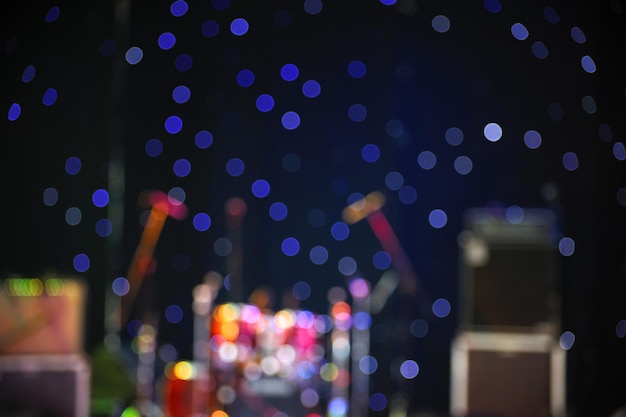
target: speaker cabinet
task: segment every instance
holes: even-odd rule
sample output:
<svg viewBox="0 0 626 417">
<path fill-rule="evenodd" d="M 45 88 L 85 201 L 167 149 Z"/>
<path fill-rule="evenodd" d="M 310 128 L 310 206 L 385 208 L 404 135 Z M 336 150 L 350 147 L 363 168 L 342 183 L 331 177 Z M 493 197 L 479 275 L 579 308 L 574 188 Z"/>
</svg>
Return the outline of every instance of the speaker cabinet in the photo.
<svg viewBox="0 0 626 417">
<path fill-rule="evenodd" d="M 484 416 L 497 417 L 561 417 L 565 415 L 565 351 L 547 334 L 472 332 L 462 332 L 454 340 L 452 347 L 451 386 L 451 412 L 454 417 Z"/>
<path fill-rule="evenodd" d="M 526 209 L 522 211 L 523 217 L 512 219 L 506 216 L 506 211 L 500 212 L 489 209 L 471 209 L 466 213 L 465 229 L 458 238 L 462 257 L 461 268 L 461 327 L 467 329 L 495 331 L 509 329 L 554 327 L 559 319 L 559 300 L 556 289 L 556 252 L 554 244 L 554 218 L 550 211 L 537 209 Z"/>
<path fill-rule="evenodd" d="M 63 355 L 12 355 L 0 356 L 0 415 L 4 416 L 29 417 L 89 417 L 89 406 L 91 371 L 90 366 L 86 358 L 80 354 L 65 354 Z"/>
</svg>

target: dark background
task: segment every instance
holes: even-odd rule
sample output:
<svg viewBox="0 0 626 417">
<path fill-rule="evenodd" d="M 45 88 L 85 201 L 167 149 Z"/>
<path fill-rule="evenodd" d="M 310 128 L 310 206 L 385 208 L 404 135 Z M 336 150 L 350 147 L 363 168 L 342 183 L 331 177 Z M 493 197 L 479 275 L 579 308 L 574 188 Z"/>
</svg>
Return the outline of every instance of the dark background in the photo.
<svg viewBox="0 0 626 417">
<path fill-rule="evenodd" d="M 557 234 L 575 239 L 575 254 L 558 258 L 558 279 L 562 305 L 562 330 L 575 334 L 575 343 L 568 353 L 568 403 L 572 416 L 604 416 L 626 402 L 626 342 L 615 328 L 626 316 L 626 190 L 624 158 L 616 153 L 626 134 L 625 8 L 623 1 L 533 2 L 504 3 L 496 13 L 489 2 L 403 0 L 392 6 L 372 1 L 324 2 L 320 14 L 308 14 L 300 1 L 248 2 L 190 2 L 187 14 L 174 18 L 167 2 L 131 1 L 127 14 L 117 13 L 114 2 L 9 2 L 2 5 L 2 119 L 1 123 L 2 211 L 0 270 L 3 276 L 76 275 L 72 259 L 82 252 L 92 261 L 84 276 L 90 286 L 85 347 L 89 353 L 104 337 L 105 298 L 115 277 L 125 276 L 142 231 L 139 195 L 143 190 L 183 188 L 190 215 L 183 221 L 168 219 L 156 249 L 157 269 L 143 284 L 138 310 L 153 310 L 160 318 L 159 343 L 173 345 L 182 359 L 191 355 L 191 290 L 210 269 L 227 275 L 227 257 L 215 254 L 214 241 L 228 235 L 223 204 L 233 195 L 245 199 L 248 209 L 242 225 L 244 297 L 260 286 L 273 288 L 277 308 L 296 282 L 306 281 L 313 291 L 301 306 L 325 314 L 328 289 L 347 284 L 336 265 L 344 257 L 355 259 L 360 274 L 374 285 L 383 272 L 372 264 L 372 257 L 382 248 L 365 221 L 351 226 L 348 239 L 337 241 L 329 233 L 353 193 L 383 192 L 388 200 L 383 210 L 421 280 L 428 299 L 446 298 L 453 308 L 449 316 L 429 321 L 429 333 L 421 339 L 407 334 L 407 326 L 420 315 L 416 302 L 396 294 L 374 321 L 372 352 L 381 362 L 371 390 L 389 395 L 401 385 L 409 392 L 411 410 L 447 411 L 449 396 L 449 351 L 460 314 L 458 234 L 463 230 L 463 214 L 469 207 L 540 207 L 553 209 L 559 218 Z M 416 192 L 416 201 L 405 205 L 385 183 L 387 173 L 397 171 Z M 420 365 L 419 376 L 403 383 L 391 364 L 394 357 L 414 358 Z M 329 260 L 321 266 L 311 263 L 307 253 L 318 244 L 329 250 Z M 286 219 L 277 223 L 268 216 L 269 206 L 279 200 L 290 209 Z M 484 138 L 483 127 L 493 121 L 503 128 L 503 138 L 493 144 Z M 108 189 L 112 198 L 108 207 L 96 208 L 90 200 L 95 189 Z M 191 88 L 191 100 L 181 105 L 171 99 L 172 88 L 182 84 Z M 250 187 L 257 178 L 269 181 L 272 190 L 266 198 L 255 198 Z M 281 127 L 281 114 L 296 110 L 302 121 L 295 131 Z M 288 257 L 279 250 L 285 237 L 295 237 L 301 245 L 298 255 Z M 300 86 L 311 78 L 323 86 L 318 98 L 304 98 Z M 375 163 L 364 162 L 360 152 L 365 144 L 377 144 L 382 156 Z M 427 149 L 438 156 L 433 170 L 420 169 L 416 156 Z M 299 66 L 299 78 L 291 83 L 280 79 L 280 68 L 288 62 Z M 213 223 L 205 233 L 195 230 L 191 220 L 196 213 L 208 213 Z M 237 17 L 245 18 L 251 27 L 244 36 L 234 36 L 227 27 Z M 465 176 L 454 171 L 454 160 L 461 155 L 471 158 L 474 169 Z M 178 134 L 167 134 L 163 121 L 175 113 L 185 121 Z M 256 96 L 271 93 L 275 107 L 266 114 L 255 109 Z M 191 174 L 180 179 L 172 171 L 172 164 L 182 157 L 192 164 Z M 232 157 L 245 161 L 245 173 L 233 178 L 224 169 Z M 529 129 L 539 131 L 543 140 L 539 149 L 529 149 L 522 138 Z M 446 143 L 445 132 L 449 127 L 461 128 L 465 139 L 457 147 Z M 171 304 L 183 308 L 183 321 L 175 324 L 165 321 L 164 312 Z M 429 225 L 429 212 L 444 209 L 448 220 L 441 230 Z M 349 120 L 348 108 L 357 102 L 368 108 L 364 122 Z M 110 237 L 98 237 L 93 226 L 104 217 L 114 222 Z M 178 40 L 171 50 L 161 50 L 156 41 L 162 32 L 172 32 Z M 252 70 L 256 79 L 250 87 L 239 87 L 235 77 L 242 68 Z M 199 150 L 193 136 L 203 129 L 213 133 L 212 146 Z M 354 59 L 367 64 L 364 78 L 352 78 L 346 68 Z M 65 210 L 78 206 L 83 218 L 76 227 L 65 223 Z M 438 14 L 448 17 L 451 30 L 439 34 L 430 23 Z M 511 35 L 511 26 L 518 21 L 529 29 L 529 38 L 521 42 Z M 143 49 L 143 60 L 133 66 L 123 56 L 133 45 Z M 158 157 L 147 156 L 144 145 L 155 137 L 165 148 Z M 72 156 L 82 159 L 82 168 L 76 176 L 65 172 L 65 161 Z M 578 155 L 579 169 L 567 171 L 561 159 L 567 151 Z M 187 72 L 176 69 L 175 60 L 181 54 L 190 54 L 194 64 Z M 51 186 L 59 192 L 57 204 L 44 206 L 43 191 Z M 221 27 L 217 36 L 204 37 L 201 27 L 209 19 Z M 385 130 L 391 120 L 401 121 L 405 133 L 395 138 Z M 532 43 L 542 41 L 550 53 L 543 60 L 532 54 Z M 56 88 L 59 99 L 50 107 L 41 103 L 47 88 Z M 283 157 L 297 155 L 301 164 L 295 172 L 283 168 Z M 311 226 L 308 214 L 316 209 L 326 214 L 323 226 Z M 588 74 L 579 63 L 585 54 L 593 58 L 598 70 Z M 21 77 L 27 65 L 36 67 L 36 77 L 26 84 Z M 588 113 L 581 104 L 585 96 L 593 97 L 598 110 Z M 585 43 L 576 43 L 569 32 L 576 26 L 586 35 Z M 23 109 L 17 121 L 6 118 L 13 102 Z M 111 184 L 114 166 L 123 167 L 118 188 Z M 58 19 L 48 23 L 45 16 L 55 4 L 60 10 Z M 547 7 L 557 12 L 558 21 L 546 18 Z"/>
</svg>

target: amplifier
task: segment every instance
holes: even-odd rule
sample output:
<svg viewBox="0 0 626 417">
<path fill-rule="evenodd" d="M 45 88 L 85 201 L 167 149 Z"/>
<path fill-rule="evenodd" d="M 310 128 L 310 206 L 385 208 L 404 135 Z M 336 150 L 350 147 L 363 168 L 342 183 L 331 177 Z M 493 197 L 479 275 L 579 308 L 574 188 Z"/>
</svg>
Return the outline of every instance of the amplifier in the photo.
<svg viewBox="0 0 626 417">
<path fill-rule="evenodd" d="M 565 352 L 552 337 L 546 334 L 514 333 L 509 332 L 498 333 L 484 332 L 462 332 L 457 335 L 452 344 L 451 367 L 451 412 L 454 417 L 475 416 L 506 417 L 560 417 L 565 415 Z"/>
</svg>

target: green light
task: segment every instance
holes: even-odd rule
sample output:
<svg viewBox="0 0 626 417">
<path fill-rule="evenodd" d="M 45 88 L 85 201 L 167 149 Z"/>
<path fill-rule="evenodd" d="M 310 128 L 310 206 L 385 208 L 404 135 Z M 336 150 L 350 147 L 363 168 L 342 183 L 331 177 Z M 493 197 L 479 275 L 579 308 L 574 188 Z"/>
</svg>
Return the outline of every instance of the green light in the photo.
<svg viewBox="0 0 626 417">
<path fill-rule="evenodd" d="M 131 406 L 129 406 L 123 411 L 120 417 L 141 417 L 141 416 L 138 410 L 135 408 Z"/>
</svg>

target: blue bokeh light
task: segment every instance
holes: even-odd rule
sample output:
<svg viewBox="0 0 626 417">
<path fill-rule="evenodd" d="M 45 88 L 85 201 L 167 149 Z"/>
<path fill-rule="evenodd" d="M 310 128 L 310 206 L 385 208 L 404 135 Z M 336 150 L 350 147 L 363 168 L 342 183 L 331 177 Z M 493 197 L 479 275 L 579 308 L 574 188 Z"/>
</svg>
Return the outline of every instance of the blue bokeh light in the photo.
<svg viewBox="0 0 626 417">
<path fill-rule="evenodd" d="M 107 237 L 111 235 L 113 230 L 113 226 L 111 221 L 108 219 L 99 219 L 96 223 L 95 228 L 96 234 L 101 237 Z"/>
<path fill-rule="evenodd" d="M 571 256 L 574 254 L 575 250 L 575 240 L 569 237 L 562 237 L 559 242 L 558 244 L 558 248 L 561 255 L 566 256 Z"/>
<path fill-rule="evenodd" d="M 586 42 L 586 37 L 584 33 L 579 27 L 575 26 L 571 29 L 570 33 L 573 40 L 577 43 L 582 44 Z"/>
<path fill-rule="evenodd" d="M 175 17 L 180 17 L 186 14 L 188 10 L 189 6 L 188 5 L 184 0 L 175 0 L 170 6 L 170 13 Z"/>
<path fill-rule="evenodd" d="M 299 127 L 300 123 L 300 116 L 294 111 L 289 111 L 285 113 L 284 113 L 281 119 L 281 122 L 284 128 L 288 130 L 293 130 Z"/>
<path fill-rule="evenodd" d="M 159 37 L 157 41 L 159 47 L 163 50 L 168 50 L 172 48 L 176 43 L 176 39 L 175 35 L 169 32 L 163 32 Z"/>
<path fill-rule="evenodd" d="M 9 121 L 14 121 L 18 119 L 20 117 L 21 113 L 21 106 L 17 103 L 12 103 L 10 107 L 8 112 L 8 116 L 7 116 Z"/>
<path fill-rule="evenodd" d="M 294 81 L 298 78 L 299 74 L 299 71 L 298 67 L 294 64 L 289 63 L 284 65 L 283 66 L 280 71 L 281 78 L 286 81 L 290 81 L 288 82 Z"/>
<path fill-rule="evenodd" d="M 372 318 L 370 314 L 365 311 L 361 311 L 354 314 L 354 327 L 358 329 L 359 330 L 366 330 L 370 328 L 372 323 Z"/>
<path fill-rule="evenodd" d="M 447 215 L 443 210 L 439 209 L 435 209 L 430 212 L 429 217 L 429 222 L 431 226 L 438 229 L 442 228 L 446 225 L 447 221 Z"/>
<path fill-rule="evenodd" d="M 418 375 L 419 371 L 419 367 L 417 363 L 413 360 L 406 360 L 401 364 L 400 368 L 400 372 L 403 377 L 407 379 L 412 379 L 416 377 Z"/>
<path fill-rule="evenodd" d="M 53 22 L 57 20 L 60 14 L 60 10 L 58 6 L 52 6 L 48 11 L 45 17 L 45 21 L 49 23 Z"/>
<path fill-rule="evenodd" d="M 245 165 L 243 161 L 239 158 L 233 158 L 228 161 L 226 165 L 226 169 L 227 173 L 233 177 L 237 177 L 241 175 L 244 171 L 245 169 Z"/>
<path fill-rule="evenodd" d="M 270 192 L 270 185 L 267 180 L 262 179 L 259 179 L 254 181 L 251 187 L 252 192 L 255 197 L 260 198 L 264 198 L 268 196 Z"/>
<path fill-rule="evenodd" d="M 511 32 L 514 38 L 518 40 L 522 41 L 527 39 L 529 35 L 529 32 L 527 28 L 522 24 L 518 22 L 519 23 L 514 23 L 511 27 Z"/>
<path fill-rule="evenodd" d="M 194 138 L 196 146 L 200 149 L 205 149 L 210 148 L 213 142 L 213 136 L 211 132 L 204 130 L 198 131 Z"/>
<path fill-rule="evenodd" d="M 483 132 L 486 139 L 492 142 L 496 142 L 502 138 L 503 133 L 502 129 L 499 124 L 491 122 L 486 125 L 485 126 Z"/>
<path fill-rule="evenodd" d="M 219 11 L 223 11 L 230 7 L 230 0 L 212 0 L 212 4 L 215 10 Z"/>
<path fill-rule="evenodd" d="M 410 327 L 410 331 L 412 335 L 416 338 L 422 338 L 426 336 L 428 334 L 429 330 L 429 326 L 427 321 L 423 319 L 416 319 L 411 323 Z"/>
<path fill-rule="evenodd" d="M 357 269 L 357 264 L 353 257 L 346 256 L 341 258 L 338 263 L 338 269 L 341 274 L 345 276 L 350 276 L 355 273 Z"/>
<path fill-rule="evenodd" d="M 43 196 L 43 201 L 46 206 L 53 206 L 58 202 L 58 198 L 59 198 L 58 192 L 55 188 L 51 187 L 44 189 Z"/>
<path fill-rule="evenodd" d="M 65 171 L 70 175 L 75 175 L 79 173 L 81 169 L 82 164 L 81 160 L 77 157 L 70 157 L 66 160 L 65 167 Z"/>
<path fill-rule="evenodd" d="M 538 131 L 532 130 L 528 130 L 524 135 L 524 142 L 526 146 L 530 149 L 535 149 L 539 148 L 542 142 L 542 138 Z"/>
<path fill-rule="evenodd" d="M 28 83 L 32 81 L 35 77 L 36 73 L 36 68 L 32 65 L 28 65 L 24 70 L 21 78 L 24 83 Z"/>
<path fill-rule="evenodd" d="M 472 171 L 473 167 L 473 163 L 471 159 L 467 156 L 462 155 L 456 158 L 454 162 L 454 168 L 456 172 L 462 175 L 466 175 L 470 173 Z"/>
<path fill-rule="evenodd" d="M 487 10 L 492 13 L 497 13 L 501 11 L 502 7 L 502 6 L 499 0 L 484 0 L 483 4 L 486 10 Z"/>
<path fill-rule="evenodd" d="M 92 201 L 95 206 L 101 208 L 107 206 L 109 202 L 109 194 L 107 190 L 103 189 L 97 189 L 92 195 Z"/>
<path fill-rule="evenodd" d="M 582 57 L 581 61 L 581 65 L 586 72 L 589 73 L 595 73 L 596 71 L 596 65 L 594 61 L 590 56 L 586 55 Z"/>
<path fill-rule="evenodd" d="M 570 350 L 573 346 L 575 342 L 575 336 L 573 332 L 569 331 L 564 331 L 561 335 L 559 339 L 559 343 L 560 347 L 564 350 Z"/>
<path fill-rule="evenodd" d="M 181 158 L 174 162 L 173 167 L 173 171 L 176 176 L 180 177 L 184 177 L 188 176 L 191 170 L 191 164 L 187 159 Z"/>
<path fill-rule="evenodd" d="M 308 299 L 311 294 L 311 286 L 305 281 L 298 281 L 293 285 L 292 290 L 293 297 L 301 301 Z"/>
<path fill-rule="evenodd" d="M 165 128 L 166 131 L 171 134 L 176 134 L 178 133 L 182 130 L 183 126 L 183 122 L 182 120 L 179 116 L 173 115 L 167 118 L 164 124 Z"/>
<path fill-rule="evenodd" d="M 82 253 L 77 255 L 76 255 L 73 260 L 73 265 L 75 270 L 78 272 L 82 273 L 87 271 L 90 267 L 90 259 L 86 254 Z"/>
<path fill-rule="evenodd" d="M 329 254 L 326 248 L 318 245 L 313 247 L 309 252 L 309 258 L 311 262 L 317 265 L 321 265 L 327 262 Z"/>
<path fill-rule="evenodd" d="M 288 237 L 283 240 L 281 244 L 281 249 L 283 253 L 287 256 L 294 256 L 298 254 L 300 250 L 300 244 L 297 239 L 292 237 Z"/>
<path fill-rule="evenodd" d="M 270 206 L 269 211 L 270 216 L 273 220 L 277 221 L 281 221 L 285 219 L 287 217 L 288 213 L 288 209 L 286 205 L 284 203 L 280 202 L 275 202 Z"/>
<path fill-rule="evenodd" d="M 128 281 L 125 277 L 117 277 L 112 283 L 112 289 L 115 294 L 120 297 L 125 295 L 128 294 L 128 293 L 130 289 L 130 285 Z"/>
<path fill-rule="evenodd" d="M 364 161 L 371 163 L 376 162 L 380 157 L 380 151 L 377 145 L 373 144 L 367 144 L 365 145 L 364 145 L 361 151 L 361 155 Z"/>
<path fill-rule="evenodd" d="M 176 87 L 175 87 L 173 91 L 172 92 L 172 97 L 173 99 L 176 103 L 181 104 L 185 103 L 190 99 L 191 93 L 190 89 L 186 86 L 184 85 L 180 85 Z"/>
<path fill-rule="evenodd" d="M 193 225 L 196 230 L 202 232 L 206 231 L 210 228 L 211 224 L 211 217 L 206 213 L 200 212 L 202 213 L 197 213 L 193 218 Z"/>
<path fill-rule="evenodd" d="M 387 399 L 385 395 L 381 393 L 373 393 L 369 398 L 369 404 L 370 408 L 374 411 L 381 411 L 385 409 L 387 405 Z"/>
<path fill-rule="evenodd" d="M 202 34 L 207 38 L 211 38 L 216 36 L 219 32 L 220 27 L 218 23 L 214 20 L 208 20 L 202 23 L 201 30 Z"/>
<path fill-rule="evenodd" d="M 82 220 L 82 213 L 80 209 L 76 207 L 71 207 L 66 210 L 65 215 L 65 219 L 67 224 L 71 226 L 75 226 L 79 224 Z"/>
<path fill-rule="evenodd" d="M 540 59 L 544 59 L 548 57 L 549 53 L 548 49 L 544 43 L 540 41 L 535 41 L 537 42 L 534 42 L 531 48 L 533 53 L 536 57 Z"/>
<path fill-rule="evenodd" d="M 366 355 L 359 360 L 359 368 L 364 374 L 369 375 L 375 373 L 378 368 L 378 362 L 375 357 L 367 355 Z"/>
<path fill-rule="evenodd" d="M 626 148 L 623 142 L 615 142 L 613 146 L 613 154 L 616 159 L 620 161 L 622 161 L 626 160 Z"/>
<path fill-rule="evenodd" d="M 244 87 L 249 87 L 253 84 L 255 80 L 255 76 L 253 72 L 251 70 L 247 69 L 243 69 L 237 73 L 236 80 L 239 86 Z"/>
<path fill-rule="evenodd" d="M 242 36 L 246 34 L 248 32 L 249 28 L 249 24 L 246 19 L 242 18 L 235 18 L 231 23 L 230 27 L 231 33 L 237 36 Z"/>
<path fill-rule="evenodd" d="M 348 237 L 350 233 L 349 227 L 346 223 L 342 222 L 335 222 L 331 227 L 331 234 L 334 239 L 338 241 L 342 241 L 348 238 Z"/>
<path fill-rule="evenodd" d="M 163 145 L 162 143 L 159 139 L 153 138 L 146 142 L 145 149 L 146 154 L 151 157 L 155 157 L 159 156 L 162 153 L 163 149 Z"/>
<path fill-rule="evenodd" d="M 442 318 L 446 317 L 450 314 L 451 310 L 451 306 L 448 300 L 444 298 L 439 298 L 433 302 L 432 307 L 433 314 L 438 318 Z"/>
<path fill-rule="evenodd" d="M 440 33 L 444 33 L 449 31 L 451 26 L 449 18 L 443 15 L 438 15 L 433 18 L 431 23 L 434 30 Z"/>
<path fill-rule="evenodd" d="M 544 17 L 546 21 L 552 24 L 557 24 L 560 20 L 560 18 L 558 14 L 554 8 L 547 6 L 544 10 Z"/>
<path fill-rule="evenodd" d="M 302 88 L 303 95 L 308 98 L 314 98 L 319 96 L 321 92 L 321 86 L 318 81 L 312 80 L 308 80 L 303 83 Z"/>
<path fill-rule="evenodd" d="M 178 71 L 182 72 L 186 72 L 190 70 L 192 68 L 193 64 L 193 58 L 188 54 L 181 54 L 176 57 L 175 62 L 175 66 Z"/>
<path fill-rule="evenodd" d="M 357 122 L 362 122 L 366 119 L 367 115 L 367 110 L 364 105 L 360 104 L 361 103 L 357 103 L 352 105 L 351 105 L 348 110 L 348 116 L 352 121 Z"/>
<path fill-rule="evenodd" d="M 578 169 L 579 165 L 579 163 L 577 155 L 573 152 L 566 152 L 563 156 L 562 160 L 563 166 L 564 166 L 566 170 L 571 171 Z"/>
<path fill-rule="evenodd" d="M 621 320 L 616 324 L 616 328 L 615 329 L 617 337 L 622 338 L 624 338 L 626 335 L 626 320 Z"/>
<path fill-rule="evenodd" d="M 321 12 L 323 7 L 322 1 L 320 0 L 305 0 L 304 5 L 304 9 L 307 13 L 311 15 L 315 15 Z"/>
<path fill-rule="evenodd" d="M 417 160 L 418 164 L 422 169 L 426 170 L 430 170 L 434 168 L 437 162 L 436 156 L 433 152 L 429 151 L 422 151 L 418 156 Z"/>
<path fill-rule="evenodd" d="M 398 197 L 401 203 L 407 205 L 413 204 L 417 199 L 417 192 L 414 186 L 406 185 L 401 187 L 398 191 Z"/>
<path fill-rule="evenodd" d="M 351 61 L 348 65 L 348 72 L 351 77 L 357 79 L 362 78 L 366 75 L 367 69 L 366 64 L 359 60 L 353 60 L 355 61 Z"/>
<path fill-rule="evenodd" d="M 45 92 L 42 98 L 42 103 L 47 106 L 52 106 L 57 100 L 58 95 L 56 89 L 52 88 L 48 88 Z"/>
<path fill-rule="evenodd" d="M 404 185 L 404 178 L 402 174 L 396 171 L 390 171 L 385 177 L 385 185 L 391 190 L 397 191 L 398 190 Z"/>
<path fill-rule="evenodd" d="M 379 270 L 384 270 L 388 269 L 391 265 L 391 256 L 385 251 L 377 251 L 373 256 L 373 265 Z"/>
<path fill-rule="evenodd" d="M 135 65 L 139 63 L 143 58 L 143 51 L 141 48 L 137 47 L 132 47 L 127 50 L 127 51 L 125 55 L 125 58 L 127 62 L 131 65 Z"/>
<path fill-rule="evenodd" d="M 173 304 L 168 306 L 165 310 L 165 317 L 168 322 L 172 324 L 176 324 L 182 321 L 183 317 L 183 311 L 181 307 L 175 304 Z"/>
<path fill-rule="evenodd" d="M 267 112 L 271 111 L 274 107 L 275 103 L 273 98 L 271 95 L 267 94 L 262 94 L 257 97 L 256 102 L 256 106 L 259 111 L 263 112 Z"/>
<path fill-rule="evenodd" d="M 463 142 L 464 136 L 462 130 L 456 127 L 451 127 L 445 131 L 445 139 L 447 143 L 453 146 L 457 146 L 461 144 Z"/>
</svg>

